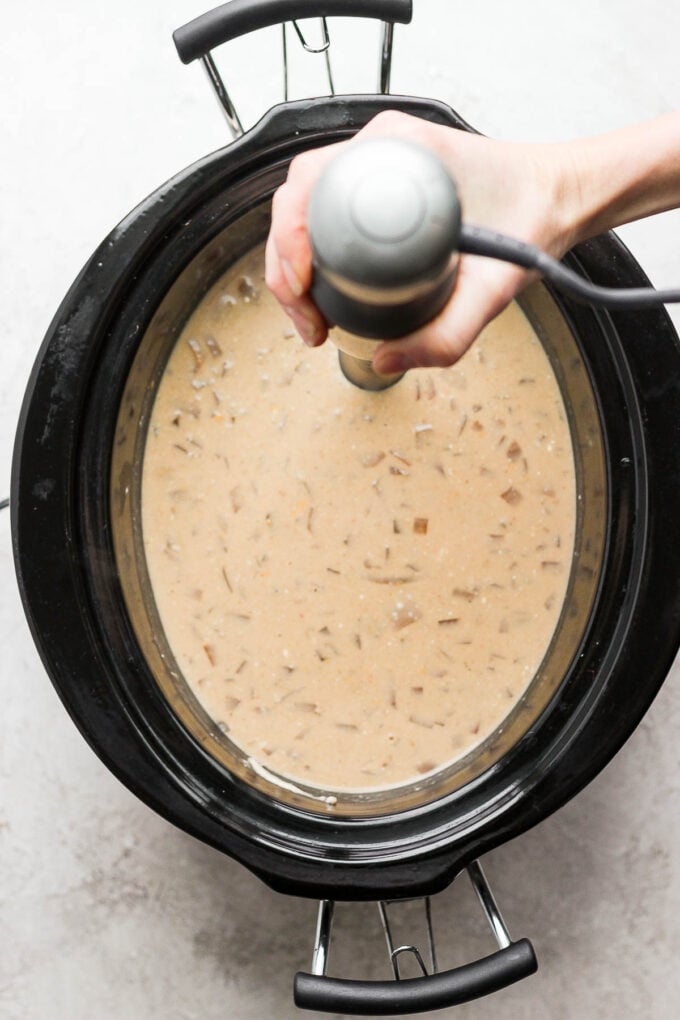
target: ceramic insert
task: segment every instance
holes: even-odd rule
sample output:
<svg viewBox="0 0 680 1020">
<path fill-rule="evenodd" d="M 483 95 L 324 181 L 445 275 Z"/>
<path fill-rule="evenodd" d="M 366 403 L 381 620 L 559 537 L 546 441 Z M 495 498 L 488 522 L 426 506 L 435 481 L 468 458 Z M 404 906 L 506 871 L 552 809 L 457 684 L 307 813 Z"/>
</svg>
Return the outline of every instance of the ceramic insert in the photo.
<svg viewBox="0 0 680 1020">
<path fill-rule="evenodd" d="M 252 761 L 289 780 L 330 790 L 372 791 L 420 779 L 465 756 L 500 727 L 537 672 L 559 620 L 572 561 L 576 499 L 572 446 L 561 394 L 543 349 L 517 304 L 501 315 L 454 368 L 412 371 L 393 388 L 375 394 L 358 389 L 341 376 L 334 345 L 307 351 L 263 284 L 263 251 L 260 245 L 222 276 L 196 308 L 175 345 L 157 392 L 145 448 L 142 488 L 143 537 L 149 575 L 167 641 L 188 687 L 219 727 Z"/>
</svg>

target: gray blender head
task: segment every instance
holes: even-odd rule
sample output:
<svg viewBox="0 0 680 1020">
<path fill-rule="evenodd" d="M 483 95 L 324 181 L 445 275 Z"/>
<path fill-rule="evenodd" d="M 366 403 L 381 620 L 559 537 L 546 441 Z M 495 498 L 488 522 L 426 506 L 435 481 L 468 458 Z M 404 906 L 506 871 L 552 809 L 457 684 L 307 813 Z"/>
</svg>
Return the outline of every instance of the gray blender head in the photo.
<svg viewBox="0 0 680 1020">
<path fill-rule="evenodd" d="M 448 299 L 455 283 L 461 213 L 455 184 L 440 159 L 428 149 L 400 139 L 383 138 L 354 142 L 342 150 L 321 175 L 311 195 L 308 220 L 314 267 L 311 295 L 331 326 L 336 325 L 354 336 L 337 338 L 342 369 L 349 380 L 365 389 L 383 389 L 399 377 L 378 376 L 370 365 L 376 341 L 396 339 L 424 325 L 440 311 Z"/>
</svg>

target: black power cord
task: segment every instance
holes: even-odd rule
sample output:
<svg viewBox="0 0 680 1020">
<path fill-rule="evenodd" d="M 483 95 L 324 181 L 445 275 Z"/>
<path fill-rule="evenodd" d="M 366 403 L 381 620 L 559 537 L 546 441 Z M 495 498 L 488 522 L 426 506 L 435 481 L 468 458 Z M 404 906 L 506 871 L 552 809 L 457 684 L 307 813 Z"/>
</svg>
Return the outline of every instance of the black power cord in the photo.
<svg viewBox="0 0 680 1020">
<path fill-rule="evenodd" d="M 460 252 L 506 261 L 527 269 L 536 270 L 558 289 L 579 302 L 611 309 L 628 309 L 649 307 L 680 302 L 680 289 L 658 290 L 651 288 L 609 288 L 596 285 L 584 279 L 533 245 L 481 227 L 463 224 L 461 228 L 459 247 Z"/>
</svg>

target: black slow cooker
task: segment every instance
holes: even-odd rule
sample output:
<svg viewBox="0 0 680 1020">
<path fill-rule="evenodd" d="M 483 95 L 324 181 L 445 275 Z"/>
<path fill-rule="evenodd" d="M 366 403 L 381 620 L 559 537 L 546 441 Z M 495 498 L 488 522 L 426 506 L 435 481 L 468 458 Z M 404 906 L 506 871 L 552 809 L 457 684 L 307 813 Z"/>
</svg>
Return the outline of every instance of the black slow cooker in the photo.
<svg viewBox="0 0 680 1020">
<path fill-rule="evenodd" d="M 100 758 L 142 800 L 184 830 L 239 860 L 275 890 L 325 901 L 405 899 L 439 892 L 476 858 L 542 820 L 572 797 L 603 768 L 634 730 L 659 690 L 680 643 L 680 547 L 675 539 L 680 510 L 680 342 L 664 310 L 608 313 L 572 303 L 537 283 L 521 301 L 552 362 L 569 415 L 579 492 L 575 556 L 565 605 L 551 648 L 522 701 L 501 729 L 472 754 L 433 779 L 385 795 L 340 797 L 332 812 L 314 790 L 284 788 L 271 777 L 253 772 L 191 697 L 168 656 L 146 575 L 139 513 L 141 456 L 155 390 L 174 342 L 191 312 L 218 276 L 267 234 L 271 196 L 285 178 L 290 159 L 307 149 L 350 137 L 381 109 L 396 109 L 461 130 L 472 130 L 455 112 L 437 101 L 383 94 L 338 96 L 281 104 L 234 142 L 179 173 L 134 209 L 97 248 L 57 310 L 33 369 L 21 411 L 13 465 L 11 504 L 14 552 L 26 615 L 47 671 L 74 721 Z M 532 947 L 525 939 L 465 968 L 408 981 L 371 984 L 302 976 L 297 986 L 300 1005 L 346 1012 L 400 1013 L 442 1006 L 491 991 L 535 969 Z M 255 28 L 301 17 L 354 14 L 382 19 L 388 40 L 393 23 L 410 20 L 410 0 L 372 0 L 366 3 L 233 0 L 177 34 L 185 60 L 204 57 L 214 45 Z M 632 256 L 612 233 L 575 247 L 564 262 L 590 281 L 617 288 L 649 285 Z"/>
</svg>

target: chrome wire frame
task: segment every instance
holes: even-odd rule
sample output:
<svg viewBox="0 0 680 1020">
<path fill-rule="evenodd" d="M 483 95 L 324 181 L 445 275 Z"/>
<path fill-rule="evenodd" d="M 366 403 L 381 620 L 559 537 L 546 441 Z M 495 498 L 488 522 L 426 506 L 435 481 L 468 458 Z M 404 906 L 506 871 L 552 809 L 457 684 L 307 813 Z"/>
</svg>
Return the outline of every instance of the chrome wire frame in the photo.
<svg viewBox="0 0 680 1020">
<path fill-rule="evenodd" d="M 390 903 L 406 902 L 404 901 L 379 901 L 378 908 L 387 946 L 387 949 L 395 980 L 401 980 L 401 975 L 399 969 L 399 956 L 409 953 L 416 959 L 424 977 L 428 975 L 428 971 L 418 948 L 413 944 L 405 944 L 395 948 L 387 908 Z M 436 973 L 437 969 L 436 951 L 433 932 L 430 897 L 425 897 L 424 901 L 430 963 L 430 973 Z"/>
<path fill-rule="evenodd" d="M 488 923 L 500 949 L 508 948 L 511 944 L 511 939 L 509 933 L 481 867 L 479 861 L 473 861 L 466 868 L 472 885 L 477 896 Z"/>
<path fill-rule="evenodd" d="M 331 932 L 334 913 L 334 901 L 322 900 L 319 905 L 312 966 L 312 974 L 323 977 L 326 973 L 331 937 Z"/>
<path fill-rule="evenodd" d="M 210 52 L 201 57 L 201 61 L 220 106 L 226 118 L 229 128 L 234 139 L 242 135 L 244 131 L 242 124 L 221 77 Z"/>
<path fill-rule="evenodd" d="M 237 138 L 245 132 L 238 114 L 210 51 L 201 57 L 201 62 L 227 123 L 233 139 Z M 381 94 L 388 94 L 390 89 L 394 28 L 392 23 L 384 21 L 383 26 L 378 89 Z M 321 18 L 322 28 L 322 42 L 320 46 L 312 46 L 305 38 L 296 20 L 292 23 L 301 45 L 306 52 L 314 54 L 324 54 L 328 83 L 331 97 L 336 95 L 330 59 L 330 48 L 331 42 L 326 18 Z M 284 102 L 289 100 L 289 83 L 288 50 L 286 26 L 285 22 L 281 24 L 282 34 L 283 80 Z"/>
<path fill-rule="evenodd" d="M 378 86 L 380 94 L 389 94 L 390 88 L 392 58 L 394 30 L 394 24 L 389 22 L 383 22 L 383 28 L 379 82 Z"/>
<path fill-rule="evenodd" d="M 294 29 L 303 48 L 306 52 L 313 54 L 324 54 L 328 82 L 331 96 L 336 95 L 330 60 L 330 38 L 326 17 L 320 19 L 322 24 L 322 44 L 317 48 L 308 43 L 296 21 L 292 22 Z M 283 72 L 284 80 L 284 101 L 288 100 L 289 91 L 288 70 L 288 53 L 286 27 L 287 23 L 283 22 L 281 26 L 282 35 Z"/>
<path fill-rule="evenodd" d="M 438 965 L 432 920 L 431 897 L 424 897 L 425 921 L 428 941 L 429 971 L 423 959 L 423 955 L 415 944 L 395 945 L 387 906 L 408 902 L 407 900 L 396 900 L 378 901 L 377 905 L 386 942 L 388 955 L 395 980 L 402 980 L 399 965 L 399 958 L 409 953 L 415 959 L 423 975 L 438 973 Z M 471 883 L 479 901 L 487 921 L 500 950 L 511 946 L 511 938 L 479 862 L 475 860 L 468 865 L 466 869 Z M 327 969 L 335 902 L 330 900 L 322 900 L 319 905 L 312 965 L 312 974 L 324 977 Z"/>
</svg>

